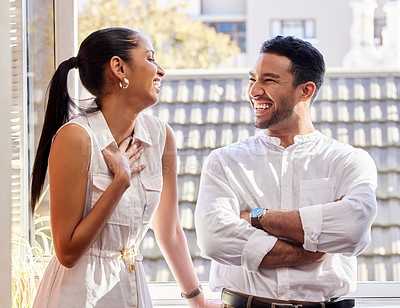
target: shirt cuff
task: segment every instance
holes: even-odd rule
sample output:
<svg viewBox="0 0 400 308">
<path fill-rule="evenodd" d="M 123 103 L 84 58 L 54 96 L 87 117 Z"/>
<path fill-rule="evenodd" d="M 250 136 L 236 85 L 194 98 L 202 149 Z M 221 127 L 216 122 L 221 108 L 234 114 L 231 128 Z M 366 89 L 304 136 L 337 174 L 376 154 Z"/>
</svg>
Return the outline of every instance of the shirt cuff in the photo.
<svg viewBox="0 0 400 308">
<path fill-rule="evenodd" d="M 250 237 L 247 242 L 244 248 L 242 255 L 242 266 L 247 270 L 251 272 L 256 272 L 263 259 L 267 254 L 274 246 L 277 240 L 277 238 L 258 228 Z"/>
<path fill-rule="evenodd" d="M 299 211 L 300 215 L 304 232 L 304 241 L 303 248 L 308 251 L 315 252 L 317 251 L 318 241 L 321 233 L 322 227 L 322 204 L 311 206 L 300 208 Z"/>
</svg>

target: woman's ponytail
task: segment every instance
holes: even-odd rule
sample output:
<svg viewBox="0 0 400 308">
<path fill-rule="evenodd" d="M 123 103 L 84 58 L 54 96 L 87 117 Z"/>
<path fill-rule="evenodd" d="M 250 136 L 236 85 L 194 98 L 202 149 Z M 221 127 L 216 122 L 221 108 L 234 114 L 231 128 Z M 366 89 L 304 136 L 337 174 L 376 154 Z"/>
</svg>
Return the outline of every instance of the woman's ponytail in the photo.
<svg viewBox="0 0 400 308">
<path fill-rule="evenodd" d="M 138 47 L 141 41 L 141 37 L 139 33 L 130 29 L 116 27 L 97 30 L 91 34 L 81 43 L 77 57 L 73 57 L 61 63 L 54 74 L 49 86 L 47 107 L 42 131 L 33 167 L 31 193 L 31 207 L 33 212 L 40 197 L 46 176 L 52 139 L 60 127 L 68 121 L 71 111 L 78 111 L 82 114 L 86 114 L 100 110 L 100 98 L 103 93 L 105 84 L 105 69 L 110 60 L 114 55 L 129 63 L 131 60 L 132 50 Z M 95 97 L 94 101 L 98 107 L 91 107 L 87 108 L 74 103 L 70 97 L 67 88 L 67 80 L 69 71 L 73 68 L 79 68 L 79 75 L 83 86 Z"/>
<path fill-rule="evenodd" d="M 33 213 L 43 188 L 48 165 L 48 159 L 53 138 L 55 134 L 62 125 L 68 121 L 71 109 L 71 105 L 73 104 L 68 92 L 67 80 L 69 71 L 73 68 L 78 68 L 78 57 L 71 57 L 71 58 L 61 63 L 54 74 L 49 85 L 48 92 L 47 108 L 45 114 L 44 122 L 33 167 L 32 175 L 31 198 L 31 207 Z"/>
</svg>

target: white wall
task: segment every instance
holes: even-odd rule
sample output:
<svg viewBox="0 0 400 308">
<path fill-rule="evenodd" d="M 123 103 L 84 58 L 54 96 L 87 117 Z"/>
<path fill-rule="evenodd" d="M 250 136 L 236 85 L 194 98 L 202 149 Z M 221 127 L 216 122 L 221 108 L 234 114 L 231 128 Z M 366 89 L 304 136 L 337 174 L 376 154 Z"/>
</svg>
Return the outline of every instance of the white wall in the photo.
<svg viewBox="0 0 400 308">
<path fill-rule="evenodd" d="M 385 18 L 386 16 L 385 12 L 383 10 L 383 6 L 388 2 L 393 0 L 374 0 L 376 1 L 378 6 L 377 7 L 375 11 L 375 16 L 377 17 L 381 17 Z"/>
<path fill-rule="evenodd" d="M 9 1 L 0 1 L 0 54 L 1 58 L 0 65 L 0 70 L 2 74 L 0 81 L 1 96 L 0 101 L 0 142 L 1 146 L 0 157 L 1 164 L 0 165 L 0 214 L 0 246 L 2 251 L 0 255 L 0 307 L 5 308 L 11 307 L 11 192 L 11 187 L 10 183 L 11 177 L 11 141 L 10 132 L 11 86 L 11 52 L 10 48 Z"/>
<path fill-rule="evenodd" d="M 242 14 L 245 12 L 246 8 L 246 2 L 250 2 L 252 1 L 240 0 L 201 0 L 202 4 L 202 14 L 208 14 L 227 15 Z"/>
<path fill-rule="evenodd" d="M 201 4 L 200 0 L 187 0 L 187 14 L 190 15 L 197 15 L 201 14 Z"/>
</svg>

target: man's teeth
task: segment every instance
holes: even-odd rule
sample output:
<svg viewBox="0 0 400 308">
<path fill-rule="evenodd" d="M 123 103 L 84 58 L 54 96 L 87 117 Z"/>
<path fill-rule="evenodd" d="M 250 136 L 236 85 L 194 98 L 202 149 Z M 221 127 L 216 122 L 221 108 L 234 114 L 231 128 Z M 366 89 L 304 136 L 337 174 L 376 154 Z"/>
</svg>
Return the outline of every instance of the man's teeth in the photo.
<svg viewBox="0 0 400 308">
<path fill-rule="evenodd" d="M 268 109 L 273 105 L 271 104 L 258 104 L 255 108 L 255 109 L 260 110 L 264 110 Z"/>
<path fill-rule="evenodd" d="M 157 87 L 159 87 L 161 84 L 161 82 L 159 81 L 153 81 L 153 84 Z"/>
</svg>

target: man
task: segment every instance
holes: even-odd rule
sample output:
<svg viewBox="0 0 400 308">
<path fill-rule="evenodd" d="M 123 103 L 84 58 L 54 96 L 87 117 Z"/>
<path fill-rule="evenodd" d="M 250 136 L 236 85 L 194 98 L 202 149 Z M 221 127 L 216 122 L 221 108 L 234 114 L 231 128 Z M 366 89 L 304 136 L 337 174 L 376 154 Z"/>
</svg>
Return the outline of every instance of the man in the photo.
<svg viewBox="0 0 400 308">
<path fill-rule="evenodd" d="M 226 307 L 354 307 L 354 300 L 339 298 L 355 290 L 357 279 L 356 257 L 368 246 L 371 240 L 370 231 L 377 209 L 375 193 L 377 174 L 375 164 L 367 152 L 339 142 L 323 135 L 314 129 L 310 116 L 310 106 L 323 82 L 325 67 L 323 56 L 309 43 L 296 38 L 279 36 L 263 43 L 257 60 L 249 75 L 248 96 L 253 109 L 255 126 L 264 130 L 259 134 L 223 148 L 215 150 L 209 155 L 203 167 L 195 218 L 199 246 L 204 256 L 212 259 L 210 278 L 210 286 L 214 291 L 222 290 L 222 301 Z"/>
</svg>

